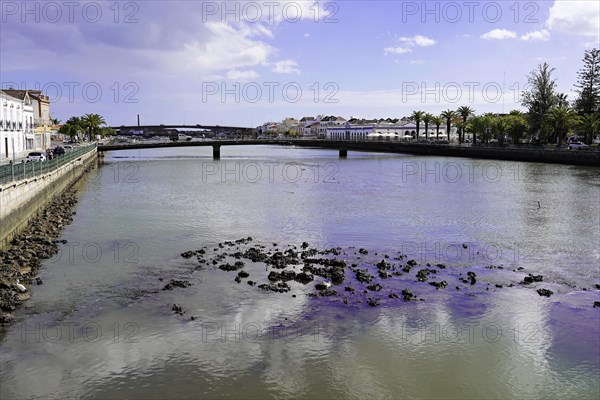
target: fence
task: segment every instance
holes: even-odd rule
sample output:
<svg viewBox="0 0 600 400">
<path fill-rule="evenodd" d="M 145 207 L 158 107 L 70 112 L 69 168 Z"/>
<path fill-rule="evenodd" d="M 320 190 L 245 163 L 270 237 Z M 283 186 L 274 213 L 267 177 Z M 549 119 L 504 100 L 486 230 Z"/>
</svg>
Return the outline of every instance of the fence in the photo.
<svg viewBox="0 0 600 400">
<path fill-rule="evenodd" d="M 68 163 L 88 153 L 96 148 L 96 144 L 92 144 L 87 146 L 74 149 L 73 151 L 66 153 L 51 160 L 40 162 L 24 162 L 13 164 L 8 164 L 0 166 L 0 184 L 4 184 L 45 174 L 55 170 Z"/>
</svg>

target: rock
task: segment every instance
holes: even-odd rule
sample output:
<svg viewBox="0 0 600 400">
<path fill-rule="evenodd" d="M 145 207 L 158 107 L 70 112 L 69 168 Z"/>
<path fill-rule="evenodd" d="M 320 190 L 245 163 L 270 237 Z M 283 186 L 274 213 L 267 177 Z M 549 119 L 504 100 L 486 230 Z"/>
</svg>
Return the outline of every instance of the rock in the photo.
<svg viewBox="0 0 600 400">
<path fill-rule="evenodd" d="M 293 271 L 287 270 L 285 270 L 281 272 L 280 275 L 281 280 L 286 281 L 294 280 L 296 276 L 296 273 Z"/>
<path fill-rule="evenodd" d="M 329 282 L 320 282 L 315 285 L 315 287 L 316 289 L 322 291 L 322 290 L 326 290 L 330 288 L 331 287 L 331 283 Z"/>
<path fill-rule="evenodd" d="M 37 285 L 42 285 L 43 283 L 42 279 L 40 277 L 36 277 L 35 280 Z"/>
<path fill-rule="evenodd" d="M 600 308 L 600 301 L 595 301 L 593 305 L 594 308 Z"/>
<path fill-rule="evenodd" d="M 307 242 L 303 242 L 301 246 L 303 250 L 304 249 L 305 249 L 309 247 L 309 244 Z"/>
<path fill-rule="evenodd" d="M 238 272 L 237 276 L 241 278 L 245 278 L 249 277 L 249 273 L 244 270 L 243 270 L 239 272 Z"/>
<path fill-rule="evenodd" d="M 359 251 L 360 254 L 366 255 L 368 254 L 368 250 L 364 249 L 365 248 L 360 248 Z"/>
<path fill-rule="evenodd" d="M 374 278 L 373 276 L 368 273 L 368 270 L 364 269 L 366 270 L 357 270 L 355 275 L 357 280 L 362 283 L 371 283 Z"/>
<path fill-rule="evenodd" d="M 355 293 L 355 289 L 349 286 L 347 286 L 343 289 L 345 289 L 345 291 L 351 292 L 353 294 Z"/>
<path fill-rule="evenodd" d="M 290 286 L 287 283 L 283 282 L 278 282 L 280 283 L 262 284 L 257 287 L 259 288 L 268 291 L 283 293 L 287 292 L 291 290 Z"/>
<path fill-rule="evenodd" d="M 234 278 L 235 282 L 240 283 L 242 279 L 239 275 Z"/>
<path fill-rule="evenodd" d="M 409 290 L 408 289 L 404 289 L 403 291 L 402 289 L 402 296 L 404 301 L 407 302 L 412 300 L 415 299 L 415 295 Z"/>
<path fill-rule="evenodd" d="M 218 268 L 224 271 L 236 271 L 244 267 L 243 262 L 240 266 L 237 262 L 233 265 L 232 265 L 228 263 L 220 265 Z"/>
<path fill-rule="evenodd" d="M 446 288 L 448 284 L 447 283 L 446 281 L 442 281 L 440 282 L 430 282 L 429 284 L 437 288 L 435 289 L 437 290 Z"/>
<path fill-rule="evenodd" d="M 191 258 L 194 254 L 194 252 L 192 251 L 188 251 L 183 253 L 182 252 L 181 257 L 188 259 L 186 258 Z"/>
<path fill-rule="evenodd" d="M 373 291 L 378 291 L 382 290 L 382 286 L 378 283 L 370 285 L 367 286 L 367 288 L 368 290 Z"/>
<path fill-rule="evenodd" d="M 540 296 L 551 297 L 549 296 L 553 295 L 553 291 L 546 289 L 538 289 L 537 292 Z"/>
<path fill-rule="evenodd" d="M 381 304 L 376 300 L 378 299 L 370 298 L 367 300 L 367 304 L 372 307 L 376 307 L 377 306 Z"/>
<path fill-rule="evenodd" d="M 437 271 L 432 269 L 422 269 L 418 271 L 416 276 L 418 281 L 420 282 L 424 282 L 428 280 L 428 275 L 437 273 Z"/>
<path fill-rule="evenodd" d="M 600 284 L 595 284 L 595 288 L 599 290 L 600 290 Z"/>
<path fill-rule="evenodd" d="M 281 279 L 281 277 L 280 273 L 273 271 L 271 271 L 268 276 L 268 280 L 273 281 L 277 281 Z"/>
<path fill-rule="evenodd" d="M 543 278 L 543 276 L 541 275 L 537 275 L 529 274 L 528 276 L 524 277 L 522 282 L 520 283 L 523 284 L 529 284 L 535 282 L 542 282 Z"/>
<path fill-rule="evenodd" d="M 247 284 L 251 286 L 255 286 L 256 284 L 257 283 L 251 280 L 249 280 L 248 279 Z"/>
<path fill-rule="evenodd" d="M 303 284 L 307 284 L 314 280 L 314 276 L 310 273 L 306 272 L 297 273 L 294 279 L 296 281 Z"/>
<path fill-rule="evenodd" d="M 391 293 L 387 296 L 390 298 L 399 298 L 399 296 L 395 293 Z"/>
<path fill-rule="evenodd" d="M 180 280 L 176 280 L 172 279 L 168 284 L 164 286 L 162 290 L 173 290 L 175 286 L 176 287 L 185 288 L 191 286 L 191 283 L 188 281 Z"/>
<path fill-rule="evenodd" d="M 476 282 L 476 274 L 473 272 L 469 271 L 468 273 L 467 271 L 467 278 L 461 278 L 460 280 L 464 283 L 469 283 L 473 286 Z"/>
<path fill-rule="evenodd" d="M 172 309 L 175 313 L 180 315 L 182 316 L 185 312 L 181 306 L 176 304 L 173 304 Z"/>
</svg>

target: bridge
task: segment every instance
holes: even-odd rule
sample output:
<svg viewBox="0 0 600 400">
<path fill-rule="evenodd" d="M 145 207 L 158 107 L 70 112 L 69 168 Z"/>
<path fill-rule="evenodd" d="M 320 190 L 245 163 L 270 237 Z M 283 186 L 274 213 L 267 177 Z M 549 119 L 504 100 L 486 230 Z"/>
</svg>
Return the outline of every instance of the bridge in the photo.
<svg viewBox="0 0 600 400">
<path fill-rule="evenodd" d="M 271 145 L 292 146 L 338 150 L 340 158 L 346 158 L 349 151 L 396 153 L 431 156 L 472 158 L 498 160 L 536 162 L 600 167 L 600 150 L 576 151 L 530 147 L 487 147 L 483 146 L 467 147 L 452 145 L 408 143 L 389 141 L 358 141 L 315 139 L 243 139 L 241 140 L 210 140 L 168 143 L 164 142 L 146 142 L 120 145 L 116 144 L 97 146 L 100 154 L 107 151 L 132 150 L 158 148 L 212 146 L 214 159 L 220 159 L 220 146 Z"/>
<path fill-rule="evenodd" d="M 209 125 L 193 124 L 195 125 L 177 124 L 168 125 L 162 124 L 160 125 L 144 125 L 122 126 L 114 126 L 109 128 L 119 132 L 123 131 L 142 130 L 158 131 L 170 129 L 196 129 L 209 130 L 217 134 L 224 132 L 236 132 L 251 135 L 254 128 L 229 126 Z"/>
</svg>

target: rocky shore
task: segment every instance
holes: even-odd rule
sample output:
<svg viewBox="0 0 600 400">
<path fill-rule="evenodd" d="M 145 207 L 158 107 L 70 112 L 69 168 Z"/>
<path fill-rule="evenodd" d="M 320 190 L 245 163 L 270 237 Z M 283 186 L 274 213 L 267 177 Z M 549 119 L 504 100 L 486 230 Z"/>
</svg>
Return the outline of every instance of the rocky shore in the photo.
<svg viewBox="0 0 600 400">
<path fill-rule="evenodd" d="M 515 287 L 533 290 L 541 297 L 551 297 L 555 292 L 547 287 L 556 286 L 545 282 L 543 275 L 527 272 L 523 266 L 510 270 L 500 265 L 475 266 L 471 268 L 447 266 L 443 264 L 422 264 L 401 254 L 379 254 L 363 248 L 337 248 L 321 249 L 311 247 L 306 241 L 299 245 L 254 244 L 252 237 L 223 242 L 212 248 L 206 247 L 185 252 L 180 256 L 196 264 L 195 269 L 200 271 L 219 270 L 232 274 L 232 278 L 237 284 L 245 283 L 262 291 L 284 294 L 292 291 L 293 287 L 303 287 L 306 296 L 341 302 L 347 306 L 363 304 L 372 307 L 399 302 L 416 302 L 425 301 L 438 293 L 451 290 L 470 297 L 491 294 L 497 291 Z M 600 290 L 600 284 L 591 284 L 590 288 L 578 288 L 582 290 Z M 177 314 L 183 315 L 183 310 L 177 309 Z"/>
<path fill-rule="evenodd" d="M 67 243 L 63 240 L 57 239 L 65 227 L 72 222 L 74 213 L 73 209 L 77 202 L 77 189 L 72 185 L 59 195 L 54 197 L 52 201 L 30 221 L 24 231 L 14 238 L 8 247 L 0 251 L 0 327 L 9 323 L 13 320 L 13 312 L 25 301 L 29 298 L 29 291 L 32 285 L 43 285 L 38 273 L 43 261 L 50 258 L 59 251 L 59 243 Z M 24 284 L 25 290 L 21 287 L 19 286 Z M 93 168 L 89 167 L 86 172 Z"/>
</svg>

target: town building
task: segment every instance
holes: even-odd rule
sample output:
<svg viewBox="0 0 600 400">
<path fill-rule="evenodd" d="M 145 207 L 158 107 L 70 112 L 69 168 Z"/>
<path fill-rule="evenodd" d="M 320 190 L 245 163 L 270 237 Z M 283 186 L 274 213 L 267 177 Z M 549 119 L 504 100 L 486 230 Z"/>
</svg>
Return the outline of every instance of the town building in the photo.
<svg viewBox="0 0 600 400">
<path fill-rule="evenodd" d="M 7 90 L 0 90 L 0 162 L 8 160 L 21 158 L 27 155 L 28 151 L 43 149 L 35 147 L 35 139 L 33 131 L 34 118 L 33 101 L 26 91 L 23 93 L 18 93 L 14 96 Z"/>
</svg>

